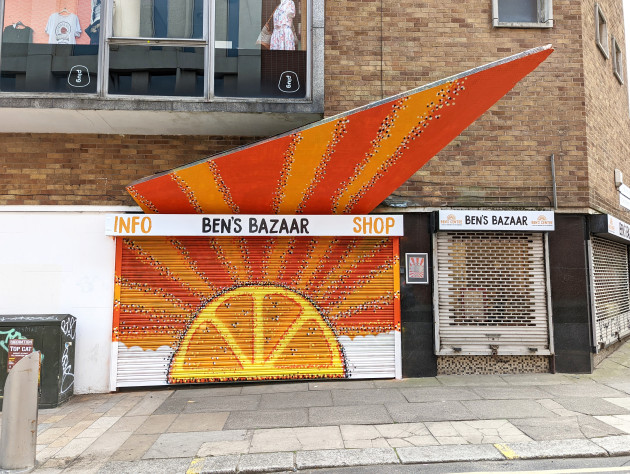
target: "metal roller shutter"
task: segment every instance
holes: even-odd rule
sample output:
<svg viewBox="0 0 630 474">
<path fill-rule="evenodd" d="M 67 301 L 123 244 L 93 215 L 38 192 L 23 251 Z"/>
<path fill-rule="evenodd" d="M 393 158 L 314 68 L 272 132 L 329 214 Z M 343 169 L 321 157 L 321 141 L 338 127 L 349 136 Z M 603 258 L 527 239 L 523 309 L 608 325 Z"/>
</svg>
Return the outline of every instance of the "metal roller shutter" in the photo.
<svg viewBox="0 0 630 474">
<path fill-rule="evenodd" d="M 596 341 L 601 346 L 606 346 L 617 341 L 622 337 L 630 333 L 630 307 L 628 253 L 626 245 L 594 236 L 591 241 L 592 249 L 592 273 L 594 293 L 594 306 Z"/>
<path fill-rule="evenodd" d="M 543 235 L 538 233 L 444 232 L 437 235 L 437 268 L 438 354 L 444 355 L 465 354 L 549 354 L 549 339 L 544 244 Z"/>
<path fill-rule="evenodd" d="M 119 239 L 114 322 L 114 340 L 117 344 L 117 386 L 128 386 L 244 380 L 364 377 L 394 377 L 396 373 L 396 331 L 399 335 L 399 271 L 397 238 L 325 238 L 152 237 Z"/>
</svg>

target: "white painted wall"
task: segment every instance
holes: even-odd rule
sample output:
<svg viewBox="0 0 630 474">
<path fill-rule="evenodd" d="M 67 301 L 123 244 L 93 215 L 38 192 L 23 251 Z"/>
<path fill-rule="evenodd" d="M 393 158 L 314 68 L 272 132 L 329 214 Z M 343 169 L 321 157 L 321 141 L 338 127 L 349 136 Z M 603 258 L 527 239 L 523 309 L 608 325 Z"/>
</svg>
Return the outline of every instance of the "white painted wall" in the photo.
<svg viewBox="0 0 630 474">
<path fill-rule="evenodd" d="M 127 211 L 131 208 L 77 208 L 73 211 L 67 206 L 38 207 L 14 206 L 0 206 L 0 314 L 73 314 L 77 319 L 77 340 L 75 350 L 75 393 L 109 392 L 115 257 L 115 238 L 105 236 L 105 217 L 107 213 Z"/>
</svg>

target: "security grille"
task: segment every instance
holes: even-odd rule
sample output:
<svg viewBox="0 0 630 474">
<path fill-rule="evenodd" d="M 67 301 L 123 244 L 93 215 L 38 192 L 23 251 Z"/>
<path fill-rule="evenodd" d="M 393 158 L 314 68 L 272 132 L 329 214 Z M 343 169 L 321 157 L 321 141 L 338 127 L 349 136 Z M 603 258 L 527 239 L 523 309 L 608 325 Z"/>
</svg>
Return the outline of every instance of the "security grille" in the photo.
<svg viewBox="0 0 630 474">
<path fill-rule="evenodd" d="M 596 321 L 596 340 L 600 345 L 607 346 L 630 332 L 630 307 L 628 253 L 626 245 L 600 238 L 594 237 L 592 241 L 592 251 L 594 298 L 594 310 Z"/>
<path fill-rule="evenodd" d="M 439 330 L 439 354 L 549 354 L 549 346 L 545 264 L 543 235 L 538 233 L 451 232 L 437 234 L 437 279 Z"/>
</svg>

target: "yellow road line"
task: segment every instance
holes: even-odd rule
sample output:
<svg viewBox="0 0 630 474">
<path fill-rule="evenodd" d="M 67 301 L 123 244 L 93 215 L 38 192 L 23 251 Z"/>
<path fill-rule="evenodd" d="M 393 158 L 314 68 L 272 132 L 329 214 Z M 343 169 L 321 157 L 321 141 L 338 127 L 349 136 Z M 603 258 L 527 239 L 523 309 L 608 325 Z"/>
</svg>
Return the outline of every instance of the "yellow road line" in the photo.
<svg viewBox="0 0 630 474">
<path fill-rule="evenodd" d="M 494 444 L 495 448 L 501 452 L 506 458 L 507 459 L 513 460 L 514 459 L 518 459 L 519 457 L 513 450 L 506 445 L 504 444 Z"/>
</svg>

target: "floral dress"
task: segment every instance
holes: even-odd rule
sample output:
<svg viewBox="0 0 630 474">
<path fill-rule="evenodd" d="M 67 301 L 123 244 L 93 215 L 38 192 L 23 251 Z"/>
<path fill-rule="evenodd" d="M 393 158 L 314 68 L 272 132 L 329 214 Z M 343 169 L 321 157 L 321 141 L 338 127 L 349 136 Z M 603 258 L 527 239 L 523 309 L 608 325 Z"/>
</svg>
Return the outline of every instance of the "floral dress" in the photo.
<svg viewBox="0 0 630 474">
<path fill-rule="evenodd" d="M 295 5 L 293 0 L 282 0 L 280 4 L 273 13 L 273 32 L 270 41 L 270 50 L 296 50 L 296 39 L 294 35 L 292 26 L 295 15 Z"/>
</svg>

